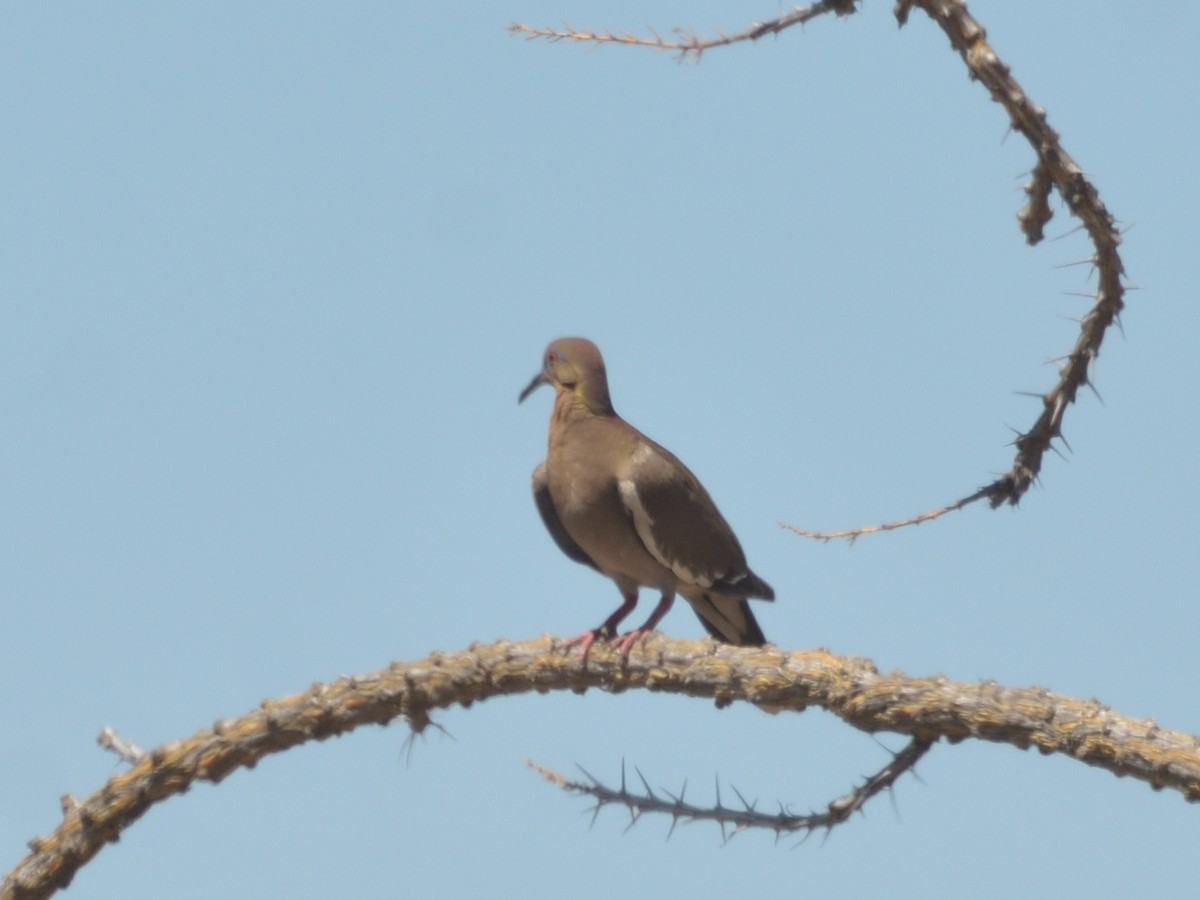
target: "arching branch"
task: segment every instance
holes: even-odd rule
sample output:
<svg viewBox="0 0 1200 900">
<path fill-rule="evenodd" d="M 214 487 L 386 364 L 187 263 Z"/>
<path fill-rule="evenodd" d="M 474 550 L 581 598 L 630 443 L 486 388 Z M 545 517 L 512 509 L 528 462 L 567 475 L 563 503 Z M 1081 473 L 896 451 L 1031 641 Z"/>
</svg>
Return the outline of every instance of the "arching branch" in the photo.
<svg viewBox="0 0 1200 900">
<path fill-rule="evenodd" d="M 1121 237 L 1115 221 L 1099 197 L 1099 192 L 1070 154 L 1063 148 L 1058 133 L 1049 126 L 1046 111 L 1031 100 L 987 41 L 986 31 L 959 0 L 898 0 L 895 13 L 902 26 L 912 8 L 919 8 L 941 27 L 967 67 L 970 77 L 983 83 L 993 100 L 1006 108 L 1012 129 L 1026 138 L 1037 157 L 1027 189 L 1028 202 L 1017 217 L 1028 244 L 1041 242 L 1044 224 L 1052 215 L 1047 201 L 1052 188 L 1083 225 L 1095 249 L 1089 261 L 1096 268 L 1098 284 L 1093 306 L 1080 321 L 1080 335 L 1060 366 L 1058 382 L 1042 398 L 1043 410 L 1031 428 L 1016 439 L 1017 455 L 1009 472 L 983 489 L 993 508 L 1006 503 L 1015 505 L 1037 477 L 1045 451 L 1060 437 L 1066 407 L 1075 401 L 1078 389 L 1090 383 L 1091 371 L 1108 328 L 1116 321 L 1124 305 L 1123 264 L 1118 253 Z"/>
<path fill-rule="evenodd" d="M 654 634 L 636 647 L 625 665 L 611 647 L 596 645 L 585 667 L 578 654 L 563 654 L 551 637 L 518 643 L 503 641 L 393 664 L 384 670 L 313 686 L 303 693 L 262 703 L 259 708 L 143 754 L 129 771 L 115 776 L 91 796 L 64 810 L 64 819 L 51 835 L 30 841 L 31 853 L 6 877 L 0 890 L 2 900 L 40 899 L 69 884 L 78 869 L 154 805 L 185 791 L 197 781 L 219 782 L 231 772 L 298 745 L 346 733 L 358 727 L 404 719 L 418 732 L 428 724 L 429 711 L 530 692 L 643 689 L 714 700 L 719 708 L 741 700 L 771 711 L 800 712 L 812 705 L 825 708 L 859 730 L 900 732 L 922 741 L 980 739 L 1059 754 L 1184 794 L 1190 800 L 1200 799 L 1200 739 L 1120 715 L 1094 701 L 1080 701 L 1039 688 L 1007 688 L 991 682 L 973 684 L 879 672 L 869 660 L 817 651 L 789 652 L 774 648 L 737 648 L 708 641 L 685 641 Z"/>
<path fill-rule="evenodd" d="M 961 0 L 897 0 L 893 11 L 902 27 L 914 8 L 924 11 L 944 32 L 965 63 L 969 77 L 983 84 L 992 99 L 1006 109 L 1012 129 L 1026 138 L 1036 157 L 1026 189 L 1027 203 L 1016 216 L 1028 244 L 1040 243 L 1045 225 L 1053 215 L 1049 202 L 1052 191 L 1057 193 L 1088 234 L 1095 251 L 1086 261 L 1095 267 L 1098 282 L 1091 309 L 1080 319 L 1080 333 L 1072 349 L 1060 359 L 1058 382 L 1040 398 L 1042 409 L 1031 427 L 1015 438 L 1016 455 L 1008 472 L 983 487 L 936 509 L 890 522 L 837 531 L 817 531 L 787 526 L 801 536 L 824 540 L 839 538 L 853 540 L 865 535 L 928 522 L 987 497 L 991 506 L 1016 505 L 1039 476 L 1045 452 L 1062 436 L 1063 419 L 1080 388 L 1091 383 L 1092 369 L 1108 329 L 1116 322 L 1124 304 L 1123 264 L 1119 255 L 1120 232 L 1094 186 L 1074 158 L 1063 148 L 1058 133 L 1049 126 L 1046 111 L 1030 99 L 987 41 L 987 33 Z M 793 10 L 730 35 L 702 38 L 692 31 L 677 28 L 675 40 L 621 33 L 538 28 L 522 24 L 510 25 L 510 33 L 556 41 L 612 43 L 675 51 L 684 59 L 699 60 L 705 51 L 778 33 L 830 12 L 843 16 L 857 11 L 857 0 L 826 0 Z"/>
</svg>

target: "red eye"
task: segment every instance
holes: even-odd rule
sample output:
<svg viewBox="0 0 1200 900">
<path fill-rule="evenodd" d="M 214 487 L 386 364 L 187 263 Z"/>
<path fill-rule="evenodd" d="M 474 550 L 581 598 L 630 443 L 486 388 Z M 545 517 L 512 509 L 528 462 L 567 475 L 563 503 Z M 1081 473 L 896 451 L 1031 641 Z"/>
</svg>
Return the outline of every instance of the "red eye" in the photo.
<svg viewBox="0 0 1200 900">
<path fill-rule="evenodd" d="M 554 364 L 558 359 L 558 355 L 555 350 L 548 351 L 546 359 L 547 363 Z"/>
</svg>

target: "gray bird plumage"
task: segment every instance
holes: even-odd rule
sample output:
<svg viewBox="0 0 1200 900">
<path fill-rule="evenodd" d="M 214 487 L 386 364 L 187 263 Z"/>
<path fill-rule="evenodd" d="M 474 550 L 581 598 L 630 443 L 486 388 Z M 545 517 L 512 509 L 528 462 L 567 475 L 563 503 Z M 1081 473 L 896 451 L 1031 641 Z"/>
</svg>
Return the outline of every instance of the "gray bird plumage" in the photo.
<svg viewBox="0 0 1200 900">
<path fill-rule="evenodd" d="M 547 459 L 534 470 L 532 487 L 536 506 L 555 543 L 570 559 L 593 568 L 615 581 L 625 601 L 601 626 L 574 639 L 586 652 L 595 638 L 612 638 L 620 621 L 635 607 L 639 588 L 648 587 L 661 591 L 660 602 L 644 625 L 623 637 L 618 645 L 624 654 L 663 618 L 678 593 L 689 601 L 707 631 L 716 639 L 737 645 L 762 645 L 766 640 L 750 609 L 747 598 L 775 599 L 773 589 L 750 570 L 736 536 L 696 477 L 679 459 L 620 418 L 611 405 L 603 359 L 595 345 L 583 338 L 562 338 L 548 345 L 542 369 L 520 395 L 521 402 L 540 385 L 551 384 L 556 393 L 550 424 Z"/>
</svg>

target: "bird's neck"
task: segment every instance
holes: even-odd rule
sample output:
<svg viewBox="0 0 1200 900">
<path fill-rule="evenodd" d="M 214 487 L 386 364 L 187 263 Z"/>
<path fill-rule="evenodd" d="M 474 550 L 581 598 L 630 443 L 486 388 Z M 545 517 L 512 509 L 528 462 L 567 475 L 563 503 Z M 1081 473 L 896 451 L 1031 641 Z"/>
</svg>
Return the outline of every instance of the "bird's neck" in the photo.
<svg viewBox="0 0 1200 900">
<path fill-rule="evenodd" d="M 588 391 L 582 386 L 575 386 L 571 388 L 561 388 L 557 391 L 553 411 L 553 419 L 564 424 L 588 418 L 616 416 L 606 390 L 596 391 Z"/>
</svg>

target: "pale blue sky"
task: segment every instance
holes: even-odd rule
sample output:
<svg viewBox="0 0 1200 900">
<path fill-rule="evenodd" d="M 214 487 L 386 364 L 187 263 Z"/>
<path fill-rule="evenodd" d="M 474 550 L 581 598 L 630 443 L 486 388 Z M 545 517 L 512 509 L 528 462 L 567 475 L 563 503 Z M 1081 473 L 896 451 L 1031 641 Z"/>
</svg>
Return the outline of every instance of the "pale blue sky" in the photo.
<svg viewBox="0 0 1200 900">
<path fill-rule="evenodd" d="M 1010 466 L 1012 428 L 1028 427 L 1055 372 L 1045 361 L 1069 349 L 1092 279 L 1072 262 L 1090 252 L 1059 206 L 1044 246 L 1027 248 L 1014 220 L 1033 155 L 923 14 L 898 31 L 888 2 L 686 65 L 650 51 L 528 43 L 504 34 L 510 21 L 620 29 L 735 29 L 786 9 L 773 3 L 522 2 L 514 4 L 6 4 L 0 11 L 0 410 L 0 590 L 7 648 L 0 658 L 0 870 L 58 822 L 58 796 L 92 792 L 120 765 L 93 744 L 104 724 L 149 747 L 320 681 L 480 640 L 573 634 L 602 620 L 619 601 L 614 587 L 556 551 L 529 500 L 528 476 L 543 454 L 550 393 L 515 403 L 551 337 L 583 333 L 605 350 L 617 410 L 684 459 L 703 479 L 779 600 L 755 607 L 766 635 L 782 646 L 871 656 L 882 669 L 1047 687 L 1200 733 L 1196 679 L 1197 354 L 1196 249 L 1200 6 L 1175 2 L 1144 16 L 1122 3 L 976 1 L 971 8 L 1129 232 L 1122 251 L 1135 291 L 1095 370 L 1102 401 L 1086 392 L 1065 423 L 1072 454 L 1052 457 L 1018 511 L 975 507 L 931 525 L 842 545 L 801 541 L 777 523 L 834 529 L 901 517 L 956 499 Z M 558 793 L 522 767 L 522 758 L 616 778 L 623 758 L 659 784 L 709 798 L 714 775 L 757 798 L 808 808 L 837 796 L 887 757 L 874 740 L 817 711 L 783 717 L 658 695 L 505 699 L 437 717 L 454 739 L 433 734 L 404 759 L 402 725 L 292 751 L 157 807 L 81 872 L 68 897 L 731 896 L 1185 896 L 1194 890 L 1198 811 L 1179 797 L 1063 759 L 978 743 L 936 748 L 912 777 L 822 844 L 744 834 L 722 849 L 717 829 L 646 819 L 629 832 L 615 810 L 588 827 L 584 801 Z M 663 622 L 669 634 L 700 636 L 699 622 L 682 606 Z"/>
</svg>

